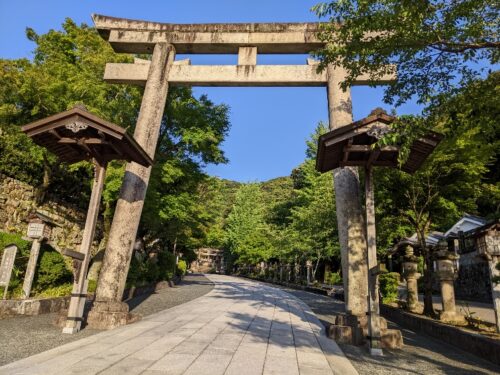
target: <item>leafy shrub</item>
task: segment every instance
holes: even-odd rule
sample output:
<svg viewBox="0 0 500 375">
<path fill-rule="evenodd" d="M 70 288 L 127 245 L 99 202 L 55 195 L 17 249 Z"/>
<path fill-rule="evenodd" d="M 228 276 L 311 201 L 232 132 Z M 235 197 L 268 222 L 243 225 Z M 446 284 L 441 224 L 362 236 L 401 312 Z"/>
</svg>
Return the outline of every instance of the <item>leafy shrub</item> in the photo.
<svg viewBox="0 0 500 375">
<path fill-rule="evenodd" d="M 167 280 L 167 281 L 172 279 L 174 275 L 174 271 L 176 268 L 175 264 L 176 258 L 172 252 L 168 251 L 162 251 L 158 253 L 158 260 L 157 264 L 159 268 L 160 276 L 160 280 Z"/>
<path fill-rule="evenodd" d="M 143 261 L 139 259 L 134 254 L 131 260 L 129 270 L 127 277 L 127 281 L 126 283 L 127 287 L 138 286 L 144 281 L 145 265 Z"/>
<path fill-rule="evenodd" d="M 161 272 L 160 268 L 155 260 L 148 259 L 146 262 L 146 269 L 145 280 L 149 283 L 154 283 L 160 280 L 161 278 Z"/>
<path fill-rule="evenodd" d="M 177 268 L 177 275 L 182 277 L 183 276 L 186 274 L 187 270 L 187 265 L 186 261 L 181 259 L 181 260 L 178 261 Z"/>
<path fill-rule="evenodd" d="M 19 249 L 17 256 L 25 256 L 29 255 L 29 253 L 31 246 L 31 242 L 23 239 L 20 235 L 11 233 L 0 232 L 0 259 L 4 249 L 7 245 L 11 244 L 15 244 Z"/>
<path fill-rule="evenodd" d="M 41 292 L 36 294 L 37 297 L 59 297 L 66 296 L 70 295 L 72 291 L 73 285 L 72 283 L 66 283 L 61 285 L 53 287 L 50 287 L 46 289 Z"/>
<path fill-rule="evenodd" d="M 334 285 L 341 284 L 342 282 L 342 278 L 339 271 L 335 272 L 329 272 L 325 273 L 325 281 L 327 284 Z"/>
<path fill-rule="evenodd" d="M 65 261 L 62 255 L 49 246 L 44 244 L 42 247 L 37 270 L 34 282 L 34 290 L 37 292 L 41 292 L 46 289 L 59 286 L 66 283 L 71 283 L 73 278 L 72 272 L 69 271 L 66 266 Z"/>
<path fill-rule="evenodd" d="M 379 280 L 380 292 L 382 296 L 382 303 L 391 303 L 396 301 L 398 294 L 398 288 L 400 276 L 399 273 L 393 272 L 387 272 L 389 273 L 384 273 L 379 276 Z"/>
<path fill-rule="evenodd" d="M 97 280 L 90 280 L 89 278 L 88 283 L 88 293 L 94 293 L 96 290 L 97 284 Z"/>
</svg>

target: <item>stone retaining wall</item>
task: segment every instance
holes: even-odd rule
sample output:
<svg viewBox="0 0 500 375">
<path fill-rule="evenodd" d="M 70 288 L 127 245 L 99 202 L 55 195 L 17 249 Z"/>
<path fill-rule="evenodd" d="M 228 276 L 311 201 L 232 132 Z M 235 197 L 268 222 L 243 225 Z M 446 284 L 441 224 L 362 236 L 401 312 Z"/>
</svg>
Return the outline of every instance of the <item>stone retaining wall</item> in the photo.
<svg viewBox="0 0 500 375">
<path fill-rule="evenodd" d="M 424 333 L 456 347 L 466 352 L 471 353 L 495 364 L 500 365 L 500 340 L 494 339 L 477 333 L 471 332 L 433 320 L 403 311 L 400 309 L 385 305 L 381 305 L 381 314 L 389 320 L 394 322 L 402 326 L 420 333 Z"/>
<path fill-rule="evenodd" d="M 58 297 L 42 299 L 11 300 L 0 300 L 0 319 L 20 315 L 32 316 L 37 315 L 57 312 L 68 307 L 70 296 L 63 297 Z"/>
<path fill-rule="evenodd" d="M 0 230 L 25 236 L 27 230 L 28 218 L 30 214 L 36 211 L 48 217 L 57 224 L 52 230 L 50 241 L 50 245 L 59 251 L 66 248 L 77 251 L 81 241 L 82 232 L 85 222 L 86 211 L 57 199 L 53 197 L 49 197 L 41 206 L 37 206 L 35 199 L 35 191 L 34 187 L 25 183 L 2 174 L 0 174 Z M 92 254 L 96 253 L 103 235 L 103 229 L 102 220 L 100 220 L 97 225 L 95 238 L 92 250 Z"/>
</svg>

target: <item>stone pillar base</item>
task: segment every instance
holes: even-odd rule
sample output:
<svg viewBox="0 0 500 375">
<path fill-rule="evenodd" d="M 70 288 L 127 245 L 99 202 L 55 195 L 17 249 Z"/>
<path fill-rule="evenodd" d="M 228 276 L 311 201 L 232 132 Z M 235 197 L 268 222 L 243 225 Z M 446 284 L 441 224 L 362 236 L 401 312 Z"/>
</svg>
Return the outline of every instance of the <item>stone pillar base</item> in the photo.
<svg viewBox="0 0 500 375">
<path fill-rule="evenodd" d="M 135 322 L 141 319 L 141 315 L 130 313 L 128 305 L 126 303 L 113 301 L 95 301 L 88 315 L 87 322 L 87 326 L 91 328 L 103 330 L 107 330 Z"/>
<path fill-rule="evenodd" d="M 458 313 L 454 311 L 448 312 L 449 311 L 444 311 L 440 313 L 440 318 L 438 318 L 442 321 L 449 322 L 456 322 L 460 323 L 465 322 L 465 319 L 463 315 Z"/>
<path fill-rule="evenodd" d="M 330 325 L 327 331 L 328 336 L 339 343 L 359 346 L 367 343 L 368 329 L 368 320 L 367 316 L 343 315 L 337 315 L 335 318 L 335 324 Z M 387 322 L 385 318 L 379 317 L 380 321 L 381 335 L 381 344 L 382 348 L 391 349 L 403 348 L 403 339 L 401 331 L 387 328 Z"/>
</svg>

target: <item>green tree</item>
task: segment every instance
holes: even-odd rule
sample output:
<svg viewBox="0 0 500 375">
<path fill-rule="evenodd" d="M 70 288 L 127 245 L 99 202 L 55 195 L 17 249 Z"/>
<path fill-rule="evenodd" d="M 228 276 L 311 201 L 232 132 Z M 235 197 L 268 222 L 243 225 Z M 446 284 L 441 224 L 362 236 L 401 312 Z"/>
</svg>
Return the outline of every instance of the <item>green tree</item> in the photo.
<svg viewBox="0 0 500 375">
<path fill-rule="evenodd" d="M 411 1 L 347 0 L 321 3 L 313 8 L 319 16 L 327 18 L 319 37 L 327 45 L 317 53 L 321 60 L 320 68 L 324 68 L 329 63 L 347 68 L 348 77 L 344 85 L 350 85 L 358 74 L 367 73 L 376 78 L 387 70 L 388 64 L 395 64 L 397 68 L 398 80 L 387 88 L 385 98 L 386 102 L 400 104 L 417 94 L 420 103 L 425 103 L 438 92 L 447 92 L 463 85 L 480 73 L 485 62 L 491 64 L 498 63 L 500 55 L 500 42 L 499 38 L 500 24 L 500 6 L 498 1 L 486 0 L 462 0 L 458 1 L 420 0 Z"/>
<path fill-rule="evenodd" d="M 431 230 L 445 231 L 466 212 L 491 217 L 498 217 L 498 208 L 500 204 L 498 173 L 498 153 L 500 149 L 499 127 L 497 121 L 499 110 L 498 102 L 499 74 L 494 73 L 485 80 L 475 81 L 460 90 L 459 94 L 449 97 L 444 96 L 439 97 L 439 104 L 431 106 L 426 117 L 405 117 L 400 121 L 399 130 L 404 126 L 410 127 L 424 123 L 423 129 L 431 128 L 443 134 L 445 138 L 419 171 L 412 176 L 397 170 L 378 170 L 376 176 L 377 218 L 380 249 L 388 249 L 401 237 L 416 233 L 422 254 L 425 260 L 424 271 L 425 296 L 424 305 L 424 312 L 429 315 L 434 315 L 432 304 L 432 253 L 425 243 L 425 238 Z M 481 202 L 487 199 L 489 204 L 485 207 Z"/>
<path fill-rule="evenodd" d="M 0 59 L 0 172 L 40 187 L 41 200 L 47 191 L 65 200 L 87 206 L 92 173 L 89 163 L 81 163 L 71 166 L 61 164 L 45 150 L 35 145 L 20 131 L 19 126 L 68 109 L 81 102 L 92 112 L 127 129 L 133 135 L 142 97 L 142 88 L 126 85 L 104 83 L 103 77 L 105 65 L 109 62 L 133 62 L 133 55 L 116 54 L 107 42 L 102 39 L 94 29 L 85 25 L 78 26 L 70 19 L 66 19 L 61 30 L 52 30 L 40 36 L 30 29 L 26 30 L 28 38 L 35 43 L 33 61 Z M 205 220 L 195 199 L 199 184 L 207 178 L 202 168 L 209 163 L 226 163 L 220 144 L 229 130 L 228 106 L 214 104 L 206 96 L 194 97 L 190 88 L 171 88 L 165 109 L 149 188 L 139 234 L 146 246 L 157 249 L 172 249 L 176 245 L 185 252 L 188 247 L 195 246 L 204 235 L 202 230 Z M 103 193 L 105 228 L 109 228 L 124 172 L 124 162 L 112 162 L 108 168 L 105 189 Z"/>
<path fill-rule="evenodd" d="M 226 234 L 226 243 L 227 249 L 238 257 L 237 263 L 244 264 L 253 265 L 261 261 L 265 261 L 269 259 L 273 253 L 270 228 L 264 218 L 264 208 L 262 200 L 262 194 L 259 185 L 255 183 L 242 185 L 237 191 L 234 205 L 227 219 Z"/>
<path fill-rule="evenodd" d="M 315 169 L 314 160 L 309 159 L 298 168 L 300 168 L 304 179 L 302 188 L 296 191 L 298 203 L 292 210 L 291 221 L 291 228 L 296 232 L 294 245 L 301 257 L 308 259 L 313 261 L 313 278 L 315 278 L 320 262 L 333 256 L 339 257 L 340 248 L 339 247 L 336 223 L 336 218 L 332 177 L 330 173 L 320 174 Z"/>
</svg>

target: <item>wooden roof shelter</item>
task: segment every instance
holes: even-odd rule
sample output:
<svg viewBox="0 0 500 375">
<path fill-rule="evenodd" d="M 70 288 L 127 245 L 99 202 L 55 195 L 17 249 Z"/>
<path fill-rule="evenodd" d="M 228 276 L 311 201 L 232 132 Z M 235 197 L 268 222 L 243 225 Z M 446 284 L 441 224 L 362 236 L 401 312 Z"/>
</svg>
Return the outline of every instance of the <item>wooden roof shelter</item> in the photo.
<svg viewBox="0 0 500 375">
<path fill-rule="evenodd" d="M 365 166 L 370 165 L 375 166 L 398 167 L 399 146 L 386 146 L 379 148 L 372 147 L 378 140 L 391 131 L 389 124 L 394 121 L 395 117 L 389 115 L 380 109 L 375 109 L 368 117 L 331 131 L 321 136 L 318 142 L 318 150 L 316 162 L 316 169 L 322 173 L 337 168 L 347 166 Z M 412 144 L 408 159 L 401 169 L 406 172 L 412 174 L 419 168 L 442 139 L 442 135 L 431 131 L 423 138 L 417 140 Z"/>
<path fill-rule="evenodd" d="M 33 122 L 22 127 L 22 131 L 32 138 L 35 143 L 46 148 L 64 162 L 71 163 L 94 159 L 101 164 L 117 159 L 133 161 L 146 167 L 152 165 L 152 160 L 148 155 L 138 144 L 133 137 L 127 134 L 126 129 L 98 117 L 89 112 L 82 106 L 76 106 L 70 110 Z"/>
<path fill-rule="evenodd" d="M 21 128 L 37 144 L 47 149 L 56 155 L 62 162 L 73 163 L 86 160 L 93 162 L 95 175 L 82 240 L 79 251 L 65 250 L 62 254 L 72 257 L 75 265 L 75 273 L 73 290 L 68 309 L 68 316 L 63 332 L 71 334 L 79 331 L 83 322 L 84 310 L 88 286 L 87 275 L 90 258 L 90 251 L 99 214 L 99 208 L 103 190 L 107 164 L 111 160 L 119 159 L 137 163 L 145 167 L 151 166 L 153 162 L 151 158 L 132 136 L 127 134 L 126 129 L 104 120 L 87 111 L 84 106 L 76 106 L 69 110 L 34 122 Z"/>
</svg>

